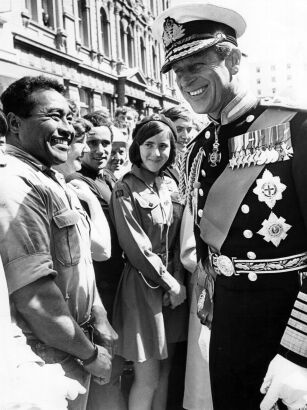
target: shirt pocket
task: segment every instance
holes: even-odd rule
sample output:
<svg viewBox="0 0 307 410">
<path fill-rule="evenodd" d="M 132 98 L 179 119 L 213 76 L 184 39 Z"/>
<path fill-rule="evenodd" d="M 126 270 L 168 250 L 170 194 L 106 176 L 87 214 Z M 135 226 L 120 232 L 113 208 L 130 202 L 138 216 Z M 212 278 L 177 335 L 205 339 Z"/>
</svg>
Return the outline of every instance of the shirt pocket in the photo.
<svg viewBox="0 0 307 410">
<path fill-rule="evenodd" d="M 62 209 L 56 213 L 53 217 L 53 232 L 54 250 L 55 256 L 58 262 L 65 266 L 72 266 L 76 265 L 80 262 L 81 252 L 80 245 L 80 241 L 77 224 L 80 220 L 80 216 L 78 212 L 73 210 L 67 209 Z"/>
<path fill-rule="evenodd" d="M 159 199 L 153 195 L 148 195 L 144 196 L 137 194 L 135 198 L 139 207 L 140 212 L 142 221 L 146 228 L 156 224 L 164 224 L 164 220 L 161 208 Z"/>
</svg>

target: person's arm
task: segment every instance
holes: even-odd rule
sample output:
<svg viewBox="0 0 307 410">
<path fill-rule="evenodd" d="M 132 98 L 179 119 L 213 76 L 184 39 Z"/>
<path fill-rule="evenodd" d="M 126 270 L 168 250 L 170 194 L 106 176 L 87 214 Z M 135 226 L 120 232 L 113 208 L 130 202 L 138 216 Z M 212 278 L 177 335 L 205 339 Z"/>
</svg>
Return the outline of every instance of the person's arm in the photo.
<svg viewBox="0 0 307 410">
<path fill-rule="evenodd" d="M 19 289 L 12 294 L 11 298 L 18 312 L 27 322 L 38 339 L 48 345 L 68 353 L 82 360 L 89 358 L 93 353 L 94 349 L 92 344 L 87 338 L 82 330 L 72 317 L 70 313 L 60 290 L 51 277 L 41 278 L 30 284 Z"/>
<path fill-rule="evenodd" d="M 67 184 L 77 195 L 79 199 L 86 202 L 88 206 L 90 215 L 91 223 L 91 244 L 92 258 L 96 261 L 103 261 L 109 259 L 111 255 L 111 239 L 109 226 L 107 220 L 98 200 L 92 192 L 86 183 L 80 180 L 74 179 Z"/>
</svg>

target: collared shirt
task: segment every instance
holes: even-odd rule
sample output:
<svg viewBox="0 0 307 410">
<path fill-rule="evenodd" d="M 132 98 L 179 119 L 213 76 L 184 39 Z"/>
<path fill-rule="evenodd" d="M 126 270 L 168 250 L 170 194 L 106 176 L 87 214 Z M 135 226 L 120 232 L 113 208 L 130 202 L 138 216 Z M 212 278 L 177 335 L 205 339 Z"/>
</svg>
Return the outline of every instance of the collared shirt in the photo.
<svg viewBox="0 0 307 410">
<path fill-rule="evenodd" d="M 13 146 L 8 146 L 7 153 L 7 166 L 0 171 L 0 189 L 1 193 L 0 214 L 0 233 L 1 247 L 0 251 L 5 271 L 10 294 L 23 287 L 43 277 L 52 276 L 66 301 L 71 314 L 80 325 L 89 318 L 93 304 L 102 305 L 96 289 L 90 248 L 89 221 L 77 197 L 65 184 L 62 175 L 40 163 L 37 159 L 25 152 Z M 26 333 L 31 333 L 24 322 L 17 317 L 18 323 Z"/>
<path fill-rule="evenodd" d="M 242 90 L 225 106 L 221 112 L 219 121 L 209 116 L 210 120 L 217 124 L 225 125 L 234 121 L 240 117 L 254 106 L 256 105 L 257 99 L 254 95 L 244 90 Z"/>
</svg>

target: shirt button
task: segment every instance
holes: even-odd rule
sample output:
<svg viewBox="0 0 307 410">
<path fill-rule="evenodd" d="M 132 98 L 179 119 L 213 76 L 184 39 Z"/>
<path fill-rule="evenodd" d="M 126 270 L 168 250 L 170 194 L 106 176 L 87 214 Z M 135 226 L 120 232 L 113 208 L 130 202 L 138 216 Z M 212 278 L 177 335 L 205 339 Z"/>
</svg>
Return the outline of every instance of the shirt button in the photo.
<svg viewBox="0 0 307 410">
<path fill-rule="evenodd" d="M 242 213 L 246 214 L 249 213 L 250 208 L 249 207 L 248 205 L 244 204 L 241 206 L 241 209 Z"/>
<path fill-rule="evenodd" d="M 206 176 L 206 172 L 202 169 L 201 172 L 201 174 L 204 178 Z"/>
<path fill-rule="evenodd" d="M 205 136 L 206 139 L 209 139 L 211 135 L 210 131 L 206 131 Z"/>
<path fill-rule="evenodd" d="M 247 255 L 248 259 L 253 259 L 251 260 L 256 259 L 256 254 L 254 252 L 250 251 L 246 253 L 248 254 Z"/>
<path fill-rule="evenodd" d="M 254 120 L 255 116 L 253 115 L 248 115 L 246 119 L 246 122 L 250 123 Z"/>
<path fill-rule="evenodd" d="M 201 218 L 203 214 L 203 210 L 201 209 L 199 209 L 198 212 L 198 216 Z"/>
<path fill-rule="evenodd" d="M 199 191 L 199 195 L 202 196 L 204 195 L 203 189 L 200 188 Z"/>
<path fill-rule="evenodd" d="M 253 237 L 253 232 L 250 230 L 244 230 L 243 232 L 243 236 L 248 239 L 249 239 Z"/>
</svg>

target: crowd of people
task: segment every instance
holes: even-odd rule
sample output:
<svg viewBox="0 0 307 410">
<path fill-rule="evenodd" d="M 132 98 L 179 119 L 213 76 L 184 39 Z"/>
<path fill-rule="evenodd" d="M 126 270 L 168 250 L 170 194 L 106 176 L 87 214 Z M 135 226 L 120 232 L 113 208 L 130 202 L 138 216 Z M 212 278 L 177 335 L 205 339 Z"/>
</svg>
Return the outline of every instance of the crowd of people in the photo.
<svg viewBox="0 0 307 410">
<path fill-rule="evenodd" d="M 178 407 L 192 410 L 241 410 L 302 409 L 307 404 L 307 291 L 306 286 L 307 252 L 305 242 L 307 228 L 306 165 L 306 112 L 297 108 L 264 104 L 250 93 L 241 82 L 239 77 L 241 53 L 236 40 L 245 32 L 246 22 L 236 11 L 198 0 L 193 3 L 180 3 L 164 11 L 154 22 L 153 33 L 165 46 L 165 60 L 161 72 L 174 71 L 179 89 L 196 114 L 207 114 L 209 121 L 200 129 L 196 129 L 193 114 L 186 108 L 177 106 L 139 118 L 133 107 L 117 107 L 113 121 L 107 109 L 91 112 L 81 117 L 74 102 L 66 99 L 64 87 L 53 79 L 43 76 L 22 78 L 12 83 L 1 96 L 3 110 L 0 114 L 0 280 L 1 324 L 0 409 L 11 410 L 15 408 L 49 410 L 170 410 L 170 387 L 178 359 L 177 345 L 187 343 L 182 373 L 185 377 Z M 126 366 L 133 367 L 133 380 L 128 392 L 121 387 Z"/>
<path fill-rule="evenodd" d="M 61 391 L 64 409 L 63 386 L 67 385 L 68 398 L 76 398 L 67 405 L 74 409 L 149 409 L 152 402 L 155 409 L 166 408 L 169 376 L 175 343 L 187 340 L 188 310 L 185 286 L 185 273 L 180 261 L 179 232 L 183 208 L 178 196 L 179 168 L 178 156 L 183 153 L 188 142 L 195 134 L 191 113 L 186 108 L 176 107 L 144 118 L 138 122 L 134 108 L 118 107 L 113 122 L 106 110 L 91 112 L 81 117 L 64 95 L 64 88 L 56 81 L 44 76 L 20 78 L 2 94 L 1 135 L 7 139 L 1 151 L 3 156 L 0 179 L 2 203 L 0 218 L 1 252 L 12 309 L 14 340 L 23 334 L 33 353 L 32 362 L 51 366 L 53 370 L 44 373 L 60 379 L 50 387 Z M 41 408 L 55 408 L 55 401 L 46 394 L 42 405 L 44 377 L 35 369 L 40 381 L 32 399 Z M 123 398 L 121 379 L 126 362 L 134 364 L 134 378 L 127 401 Z M 12 396 L 7 394 L 3 406 L 13 406 Z M 75 380 L 72 394 L 67 378 Z M 30 394 L 24 394 L 24 405 L 28 402 Z M 163 178 L 164 169 L 169 175 Z M 22 394 L 15 399 L 22 400 Z M 59 373 L 60 364 L 63 374 Z"/>
</svg>

